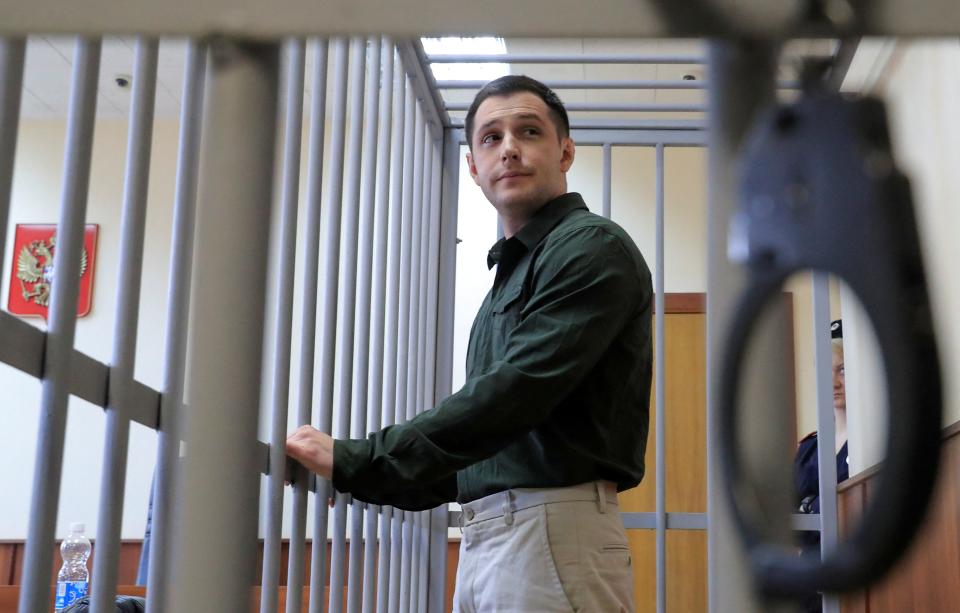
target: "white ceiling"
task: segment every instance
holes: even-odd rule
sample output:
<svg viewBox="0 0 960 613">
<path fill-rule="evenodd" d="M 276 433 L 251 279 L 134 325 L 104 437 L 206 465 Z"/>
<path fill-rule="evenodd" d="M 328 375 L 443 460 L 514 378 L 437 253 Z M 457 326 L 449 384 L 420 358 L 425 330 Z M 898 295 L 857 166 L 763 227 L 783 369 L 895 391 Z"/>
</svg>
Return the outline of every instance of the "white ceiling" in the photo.
<svg viewBox="0 0 960 613">
<path fill-rule="evenodd" d="M 74 42 L 71 38 L 34 36 L 28 42 L 21 113 L 24 118 L 63 118 L 67 113 Z M 628 54 L 705 56 L 707 50 L 701 41 L 653 39 L 506 39 L 508 53 L 565 54 Z M 543 80 L 560 79 L 635 79 L 678 80 L 689 74 L 699 79 L 704 78 L 705 65 L 598 65 L 594 64 L 536 65 L 513 64 L 509 69 L 511 73 L 523 73 Z M 129 37 L 103 39 L 97 116 L 122 118 L 127 115 L 132 88 L 119 88 L 115 81 L 117 76 L 129 77 L 133 71 L 135 40 Z M 179 115 L 186 45 L 184 39 L 165 39 L 160 43 L 156 111 L 157 117 L 175 117 Z M 702 103 L 705 92 L 696 90 L 560 90 L 559 95 L 567 102 Z M 834 41 L 798 41 L 789 45 L 782 64 L 781 79 L 793 79 L 795 57 L 814 53 L 831 53 L 835 45 Z M 470 91 L 447 90 L 442 92 L 447 101 L 469 101 L 474 93 Z M 307 60 L 305 104 L 309 104 L 312 53 L 308 51 Z M 633 117 L 662 117 L 662 114 L 633 115 Z M 689 118 L 696 117 L 690 113 L 671 116 Z"/>
<path fill-rule="evenodd" d="M 71 71 L 75 43 L 73 38 L 36 36 L 28 38 L 21 113 L 24 118 L 61 118 L 66 116 L 69 99 Z M 105 38 L 102 49 L 97 112 L 99 117 L 122 117 L 127 116 L 132 89 L 117 87 L 115 77 L 119 75 L 131 75 L 133 71 L 135 41 L 131 38 Z M 174 117 L 179 114 L 186 46 L 184 40 L 163 40 L 159 51 L 156 115 Z"/>
</svg>

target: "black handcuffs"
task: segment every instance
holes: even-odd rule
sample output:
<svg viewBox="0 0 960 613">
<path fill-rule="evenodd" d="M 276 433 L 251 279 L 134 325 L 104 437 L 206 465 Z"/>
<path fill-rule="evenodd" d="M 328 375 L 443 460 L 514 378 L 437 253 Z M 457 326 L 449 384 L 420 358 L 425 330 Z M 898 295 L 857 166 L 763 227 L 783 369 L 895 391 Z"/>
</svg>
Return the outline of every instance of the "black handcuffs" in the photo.
<svg viewBox="0 0 960 613">
<path fill-rule="evenodd" d="M 720 375 L 718 447 L 734 522 L 743 539 L 757 590 L 768 597 L 804 597 L 819 591 L 839 592 L 857 589 L 879 578 L 903 553 L 918 530 L 929 503 L 939 462 L 942 401 L 940 368 L 909 183 L 894 165 L 883 103 L 873 98 L 846 99 L 838 93 L 814 92 L 805 94 L 794 104 L 778 106 L 760 118 L 744 148 L 739 209 L 731 228 L 731 253 L 737 253 L 748 271 L 748 284 L 736 305 L 726 337 Z M 856 293 L 873 326 L 881 353 L 887 385 L 889 413 L 886 455 L 876 487 L 858 525 L 822 562 L 782 546 L 764 542 L 760 528 L 752 523 L 736 494 L 745 477 L 738 451 L 738 394 L 749 335 L 766 305 L 781 296 L 783 283 L 793 274 L 806 269 L 836 274 Z"/>
</svg>

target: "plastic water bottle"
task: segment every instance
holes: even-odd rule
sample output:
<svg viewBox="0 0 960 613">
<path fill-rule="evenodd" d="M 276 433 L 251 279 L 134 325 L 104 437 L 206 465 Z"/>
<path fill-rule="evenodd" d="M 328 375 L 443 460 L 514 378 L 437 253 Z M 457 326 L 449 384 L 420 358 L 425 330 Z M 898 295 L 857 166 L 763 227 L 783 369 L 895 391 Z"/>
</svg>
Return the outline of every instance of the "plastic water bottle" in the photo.
<svg viewBox="0 0 960 613">
<path fill-rule="evenodd" d="M 63 563 L 57 577 L 57 586 L 55 604 L 55 613 L 59 613 L 87 594 L 89 582 L 89 573 L 87 567 L 87 561 L 91 551 L 91 545 L 89 539 L 84 535 L 85 527 L 83 523 L 71 523 L 70 528 L 70 533 L 61 543 L 60 550 Z"/>
</svg>

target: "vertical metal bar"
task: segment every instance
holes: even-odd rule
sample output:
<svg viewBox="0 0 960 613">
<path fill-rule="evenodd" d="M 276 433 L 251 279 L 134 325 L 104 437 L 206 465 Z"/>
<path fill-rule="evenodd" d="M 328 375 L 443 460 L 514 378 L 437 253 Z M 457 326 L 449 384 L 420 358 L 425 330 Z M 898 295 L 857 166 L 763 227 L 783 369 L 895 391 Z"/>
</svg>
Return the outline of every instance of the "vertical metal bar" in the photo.
<svg viewBox="0 0 960 613">
<path fill-rule="evenodd" d="M 167 327 L 164 350 L 163 391 L 158 428 L 158 454 L 150 519 L 150 554 L 147 609 L 149 613 L 169 611 L 170 580 L 172 568 L 170 560 L 172 495 L 175 490 L 176 463 L 179 454 L 183 399 L 186 344 L 192 274 L 191 263 L 193 250 L 201 121 L 204 93 L 206 46 L 193 39 L 188 44 L 185 63 L 183 105 L 181 111 L 172 242 L 169 269 L 170 286 L 166 311 L 166 322 L 181 322 Z"/>
<path fill-rule="evenodd" d="M 429 579 L 427 587 L 425 606 L 422 610 L 431 613 L 440 613 L 445 611 L 446 595 L 447 555 L 449 519 L 448 505 L 443 505 L 430 511 L 428 515 L 429 523 L 428 545 L 430 553 L 429 558 Z"/>
<path fill-rule="evenodd" d="M 412 376 L 414 384 L 414 411 L 417 415 L 424 410 L 424 383 L 426 332 L 427 264 L 430 198 L 428 193 L 432 168 L 432 163 L 430 159 L 432 137 L 429 126 L 425 124 L 423 128 L 421 173 L 417 175 L 420 192 L 420 197 L 415 203 L 419 211 L 417 234 L 415 238 L 418 242 L 416 265 L 416 281 L 414 285 L 416 310 L 413 314 L 416 321 L 414 340 L 417 348 Z M 418 610 L 419 592 L 421 569 L 424 566 L 422 544 L 424 513 L 418 512 L 414 515 L 413 532 L 411 574 L 411 590 L 410 611 Z"/>
<path fill-rule="evenodd" d="M 257 546 L 259 467 L 255 455 L 249 452 L 257 442 L 258 408 L 262 356 L 267 254 L 274 158 L 279 56 L 279 45 L 219 39 L 211 44 L 201 168 L 208 179 L 200 185 L 192 310 L 194 322 L 188 343 L 187 413 L 183 424 L 187 453 L 177 477 L 174 546 L 174 590 L 171 596 L 171 610 L 241 610 L 249 607 L 249 586 L 253 583 Z M 283 471 L 283 466 L 272 466 L 271 471 Z"/>
<path fill-rule="evenodd" d="M 430 529 L 431 515 L 430 511 L 422 511 L 419 513 L 418 540 L 419 555 L 418 572 L 418 580 L 416 586 L 416 607 L 412 610 L 421 611 L 426 611 L 428 598 L 429 577 L 430 563 L 430 551 L 429 547 L 430 543 Z"/>
<path fill-rule="evenodd" d="M 436 366 L 438 349 L 437 344 L 440 306 L 438 302 L 440 289 L 440 246 L 442 241 L 441 232 L 441 204 L 443 141 L 442 137 L 431 142 L 431 179 L 428 192 L 430 201 L 430 217 L 428 233 L 429 240 L 427 278 L 429 281 L 427 291 L 427 310 L 426 317 L 429 333 L 426 345 L 424 372 L 424 409 L 434 406 L 438 400 L 436 390 Z"/>
<path fill-rule="evenodd" d="M 417 588 L 419 584 L 419 563 L 420 559 L 419 550 L 419 536 L 421 524 L 421 512 L 413 512 L 409 514 L 408 521 L 410 527 L 409 534 L 409 568 L 408 581 L 404 586 L 407 591 L 406 596 L 401 602 L 405 604 L 405 611 L 417 611 Z"/>
<path fill-rule="evenodd" d="M 418 375 L 420 359 L 421 289 L 421 255 L 424 237 L 423 218 L 424 166 L 425 151 L 429 136 L 423 116 L 421 105 L 418 100 L 416 107 L 415 141 L 413 175 L 414 179 L 412 202 L 411 243 L 410 302 L 408 336 L 408 345 L 409 349 L 406 374 L 406 419 L 412 419 L 419 410 Z"/>
<path fill-rule="evenodd" d="M 389 592 L 390 559 L 391 551 L 391 528 L 393 524 L 393 508 L 389 506 L 381 506 L 379 516 L 379 529 L 377 567 L 377 580 L 375 590 L 375 596 L 371 611 L 382 613 L 386 611 L 387 607 Z"/>
<path fill-rule="evenodd" d="M 301 333 L 297 419 L 297 424 L 306 424 L 311 422 L 314 387 L 315 344 L 319 274 L 320 223 L 321 214 L 327 86 L 328 40 L 322 37 L 313 43 L 313 79 L 309 126 L 305 224 L 304 229 L 304 253 L 302 277 Z M 286 613 L 302 613 L 308 484 L 306 471 L 301 471 L 293 485 L 292 512 L 287 583 Z M 326 557 L 326 534 L 320 542 L 314 536 L 312 554 L 315 561 Z M 311 602 L 324 601 L 321 583 L 319 596 Z M 318 495 L 315 502 L 326 507 L 326 502 Z"/>
<path fill-rule="evenodd" d="M 412 419 L 416 414 L 416 376 L 419 339 L 417 334 L 419 294 L 419 262 L 422 203 L 423 171 L 423 144 L 425 129 L 422 107 L 417 100 L 414 136 L 413 191 L 411 203 L 412 215 L 409 238 L 412 244 L 410 257 L 408 327 L 406 340 L 408 349 L 405 374 L 405 419 Z M 403 535 L 401 567 L 401 606 L 409 612 L 411 603 L 410 596 L 415 568 L 414 528 L 417 514 L 407 512 L 403 529 Z"/>
<path fill-rule="evenodd" d="M 388 228 L 390 220 L 389 191 L 392 138 L 392 126 L 391 107 L 395 102 L 394 81 L 394 50 L 391 38 L 383 37 L 381 41 L 381 66 L 376 173 L 375 214 L 373 237 L 373 272 L 371 316 L 370 371 L 368 379 L 368 429 L 372 430 L 385 425 L 386 409 L 383 405 L 383 388 L 386 372 L 383 365 L 387 358 L 384 352 L 384 334 L 386 314 L 386 293 L 388 258 Z M 366 518 L 362 609 L 363 613 L 373 613 L 378 602 L 378 591 L 386 592 L 386 564 L 388 560 L 388 540 L 382 528 L 390 525 L 383 508 L 370 506 Z M 381 523 L 381 536 L 377 550 L 378 515 Z"/>
<path fill-rule="evenodd" d="M 407 420 L 407 390 L 408 340 L 410 305 L 411 248 L 413 201 L 414 174 L 413 163 L 419 117 L 411 84 L 407 79 L 406 86 L 404 140 L 402 214 L 400 238 L 400 274 L 399 283 L 398 346 L 396 377 L 395 423 L 401 423 Z M 407 529 L 407 512 L 395 513 L 394 539 L 392 547 L 395 557 L 391 562 L 391 577 L 389 607 L 390 613 L 399 613 L 404 592 L 403 585 L 408 578 L 409 568 L 403 569 L 409 562 L 408 551 L 404 545 L 409 543 L 409 538 L 403 539 Z"/>
<path fill-rule="evenodd" d="M 438 162 L 438 171 L 434 176 L 434 188 L 438 199 L 439 228 L 438 235 L 438 280 L 435 355 L 434 360 L 428 367 L 435 371 L 433 403 L 451 394 L 456 258 L 457 254 L 456 245 L 457 214 L 460 162 L 460 143 L 454 131 L 446 129 L 442 146 L 442 163 Z M 446 609 L 446 574 L 449 513 L 447 504 L 431 511 L 430 568 L 430 578 L 428 608 L 429 613 L 440 613 Z"/>
<path fill-rule="evenodd" d="M 337 386 L 339 396 L 335 438 L 348 438 L 351 434 L 352 384 L 354 369 L 354 355 L 357 272 L 357 246 L 359 215 L 361 156 L 364 96 L 365 40 L 355 36 L 350 43 L 350 114 L 348 159 L 345 176 L 344 212 L 341 242 L 340 290 L 338 311 Z M 344 605 L 343 592 L 347 559 L 346 539 L 348 494 L 336 493 L 331 571 L 329 611 L 339 613 Z"/>
<path fill-rule="evenodd" d="M 407 611 L 408 601 L 410 550 L 410 524 L 414 515 L 410 511 L 400 510 L 396 545 L 399 557 L 399 561 L 396 567 L 397 578 L 395 591 L 391 590 L 391 613 L 398 613 L 402 611 Z"/>
<path fill-rule="evenodd" d="M 820 523 L 821 551 L 824 555 L 836 545 L 838 538 L 838 516 L 836 484 L 837 480 L 836 457 L 833 444 L 835 437 L 832 367 L 832 346 L 829 332 L 830 316 L 830 300 L 829 277 L 827 273 L 813 271 L 812 276 L 813 326 L 814 334 L 814 362 L 816 381 L 818 447 L 820 495 Z M 823 594 L 823 611 L 827 613 L 839 613 L 839 598 L 832 594 Z"/>
<path fill-rule="evenodd" d="M 655 218 L 656 236 L 655 273 L 656 277 L 655 300 L 655 329 L 656 345 L 655 349 L 656 389 L 655 421 L 656 473 L 656 603 L 658 613 L 666 613 L 666 529 L 665 428 L 665 399 L 666 389 L 665 366 L 665 291 L 664 214 L 664 146 L 659 142 L 656 146 L 656 211 Z"/>
<path fill-rule="evenodd" d="M 261 613 L 275 613 L 278 607 L 281 545 L 286 454 L 285 442 L 288 425 L 288 412 L 293 311 L 294 263 L 296 259 L 296 243 L 300 174 L 305 58 L 305 43 L 303 39 L 292 38 L 285 41 L 284 122 L 280 224 L 277 244 L 276 261 L 282 264 L 277 267 L 276 323 L 273 351 L 270 448 L 270 473 L 267 477 L 266 508 L 260 606 Z"/>
<path fill-rule="evenodd" d="M 440 227 L 442 137 L 436 139 L 429 129 L 426 133 L 427 146 L 424 196 L 427 206 L 428 217 L 423 224 L 426 238 L 423 256 L 423 319 L 424 323 L 422 335 L 423 355 L 419 368 L 423 374 L 421 385 L 421 412 L 430 408 L 436 403 L 436 364 L 438 329 L 438 318 Z M 445 581 L 445 572 L 436 575 L 432 557 L 439 554 L 433 547 L 434 532 L 433 527 L 435 516 L 433 511 L 421 512 L 420 537 L 420 570 L 416 611 L 427 611 L 430 606 L 430 590 L 436 583 Z"/>
<path fill-rule="evenodd" d="M 433 406 L 433 383 L 429 371 L 433 368 L 436 319 L 436 309 L 434 303 L 436 296 L 436 273 L 432 266 L 431 256 L 436 257 L 434 246 L 438 232 L 438 220 L 434 220 L 434 212 L 437 207 L 434 176 L 436 172 L 437 149 L 433 133 L 426 125 L 424 140 L 424 160 L 421 231 L 419 320 L 418 327 L 419 344 L 417 374 L 417 410 L 419 414 Z M 430 553 L 429 540 L 431 515 L 429 511 L 418 512 L 414 583 L 414 611 L 426 611 Z"/>
<path fill-rule="evenodd" d="M 25 42 L 24 38 L 4 37 L 0 39 L 0 270 L 3 269 L 13 175 L 21 103 L 25 50 Z"/>
<path fill-rule="evenodd" d="M 707 351 L 708 401 L 707 425 L 708 439 L 708 598 L 710 611 L 738 611 L 746 613 L 772 610 L 759 601 L 752 592 L 745 559 L 722 491 L 721 472 L 714 442 L 717 380 L 720 370 L 717 365 L 728 320 L 732 311 L 736 294 L 744 282 L 743 273 L 726 258 L 728 224 L 736 207 L 736 163 L 738 150 L 756 110 L 774 99 L 775 52 L 767 44 L 738 41 L 715 41 L 710 44 L 710 131 L 707 278 Z"/>
<path fill-rule="evenodd" d="M 37 443 L 30 517 L 23 569 L 24 575 L 18 613 L 35 613 L 49 608 L 53 548 L 61 482 L 71 360 L 76 328 L 76 306 L 79 289 L 80 263 L 87 203 L 101 45 L 99 39 L 78 38 L 75 49 L 65 152 L 63 187 L 54 264 L 58 280 L 52 285 L 41 401 L 41 411 Z"/>
<path fill-rule="evenodd" d="M 354 311 L 356 335 L 352 419 L 351 438 L 364 438 L 367 433 L 367 414 L 370 409 L 367 396 L 370 358 L 371 294 L 376 178 L 380 64 L 380 37 L 374 37 L 367 40 L 368 60 L 363 119 L 363 153 L 358 207 L 360 216 L 359 225 L 359 240 L 355 241 L 358 251 L 356 307 Z M 365 549 L 363 541 L 364 505 L 359 501 L 353 501 L 352 505 L 347 604 L 347 611 L 357 613 L 361 608 L 366 566 L 363 562 Z"/>
<path fill-rule="evenodd" d="M 604 143 L 602 147 L 603 180 L 602 203 L 602 216 L 608 219 L 612 218 L 611 217 L 612 187 L 612 147 L 611 143 Z"/>
<path fill-rule="evenodd" d="M 425 126 L 422 178 L 420 234 L 418 300 L 418 313 L 417 332 L 418 344 L 416 374 L 416 412 L 420 413 L 427 408 L 427 393 L 425 387 L 429 335 L 428 331 L 433 324 L 428 318 L 429 287 L 433 284 L 429 276 L 430 264 L 429 258 L 431 238 L 430 223 L 434 201 L 432 191 L 433 156 L 434 152 L 433 139 L 429 126 Z"/>
<path fill-rule="evenodd" d="M 411 585 L 411 611 L 424 611 L 421 598 L 425 592 L 427 572 L 429 563 L 428 552 L 425 548 L 427 529 L 429 518 L 429 512 L 420 511 L 416 513 L 413 548 L 415 552 L 414 558 L 414 570 Z"/>
<path fill-rule="evenodd" d="M 404 172 L 406 142 L 404 136 L 412 122 L 408 121 L 412 110 L 406 104 L 408 93 L 406 78 L 395 57 L 394 94 L 392 113 L 394 119 L 391 134 L 390 207 L 389 247 L 387 281 L 387 294 L 388 300 L 385 325 L 384 373 L 382 390 L 384 406 L 382 420 L 384 426 L 395 423 L 397 407 L 398 366 L 401 257 L 403 238 L 401 232 L 404 215 L 403 197 L 405 176 Z M 393 596 L 399 581 L 399 511 L 386 507 L 383 517 L 378 582 L 377 613 L 387 613 L 391 601 L 398 602 Z"/>
<path fill-rule="evenodd" d="M 347 41 L 343 38 L 334 38 L 332 44 L 333 81 L 332 86 L 332 128 L 328 171 L 330 178 L 322 226 L 324 250 L 323 262 L 324 300 L 321 334 L 318 428 L 329 435 L 332 431 L 339 278 L 340 239 L 347 95 Z M 310 613 L 321 613 L 324 609 L 324 588 L 327 572 L 328 508 L 327 500 L 333 491 L 329 481 L 318 478 L 314 509 L 315 513 L 310 592 Z"/>
<path fill-rule="evenodd" d="M 94 560 L 91 611 L 95 613 L 113 613 L 117 578 L 130 426 L 130 387 L 134 373 L 144 244 L 150 157 L 152 141 L 158 58 L 158 39 L 140 38 L 136 42 L 133 87 L 127 147 L 124 200 L 121 224 L 121 238 L 117 292 L 117 311 L 114 331 L 111 374 L 109 388 L 97 534 L 97 554 Z"/>
<path fill-rule="evenodd" d="M 426 311 L 427 331 L 425 345 L 425 361 L 421 368 L 424 372 L 424 410 L 436 405 L 436 364 L 438 332 L 439 256 L 441 239 L 440 230 L 440 211 L 441 165 L 443 138 L 433 140 L 430 144 L 430 179 L 427 190 L 430 207 L 429 227 L 427 233 L 429 241 L 427 256 L 427 286 Z M 423 512 L 421 580 L 419 592 L 418 611 L 426 611 L 430 608 L 431 592 L 436 583 L 445 581 L 444 573 L 438 574 L 433 563 L 433 557 L 441 554 L 434 546 L 434 523 L 437 515 L 433 510 Z"/>
</svg>

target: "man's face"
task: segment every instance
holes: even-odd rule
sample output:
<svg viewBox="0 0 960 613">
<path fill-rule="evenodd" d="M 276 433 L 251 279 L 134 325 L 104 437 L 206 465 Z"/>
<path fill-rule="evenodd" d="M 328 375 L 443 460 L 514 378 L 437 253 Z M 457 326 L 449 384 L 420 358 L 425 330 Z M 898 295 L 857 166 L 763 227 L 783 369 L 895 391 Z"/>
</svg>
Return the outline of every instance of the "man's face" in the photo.
<svg viewBox="0 0 960 613">
<path fill-rule="evenodd" d="M 573 142 L 569 137 L 560 138 L 546 103 L 533 93 L 523 92 L 507 96 L 493 96 L 483 101 L 477 110 L 472 138 L 472 152 L 466 155 L 471 175 L 501 216 L 528 218 L 545 203 L 567 192 L 565 174 L 572 164 L 575 150 Z"/>
<path fill-rule="evenodd" d="M 845 374 L 843 350 L 835 347 L 832 353 L 833 389 L 834 407 L 837 409 L 845 409 Z"/>
</svg>

